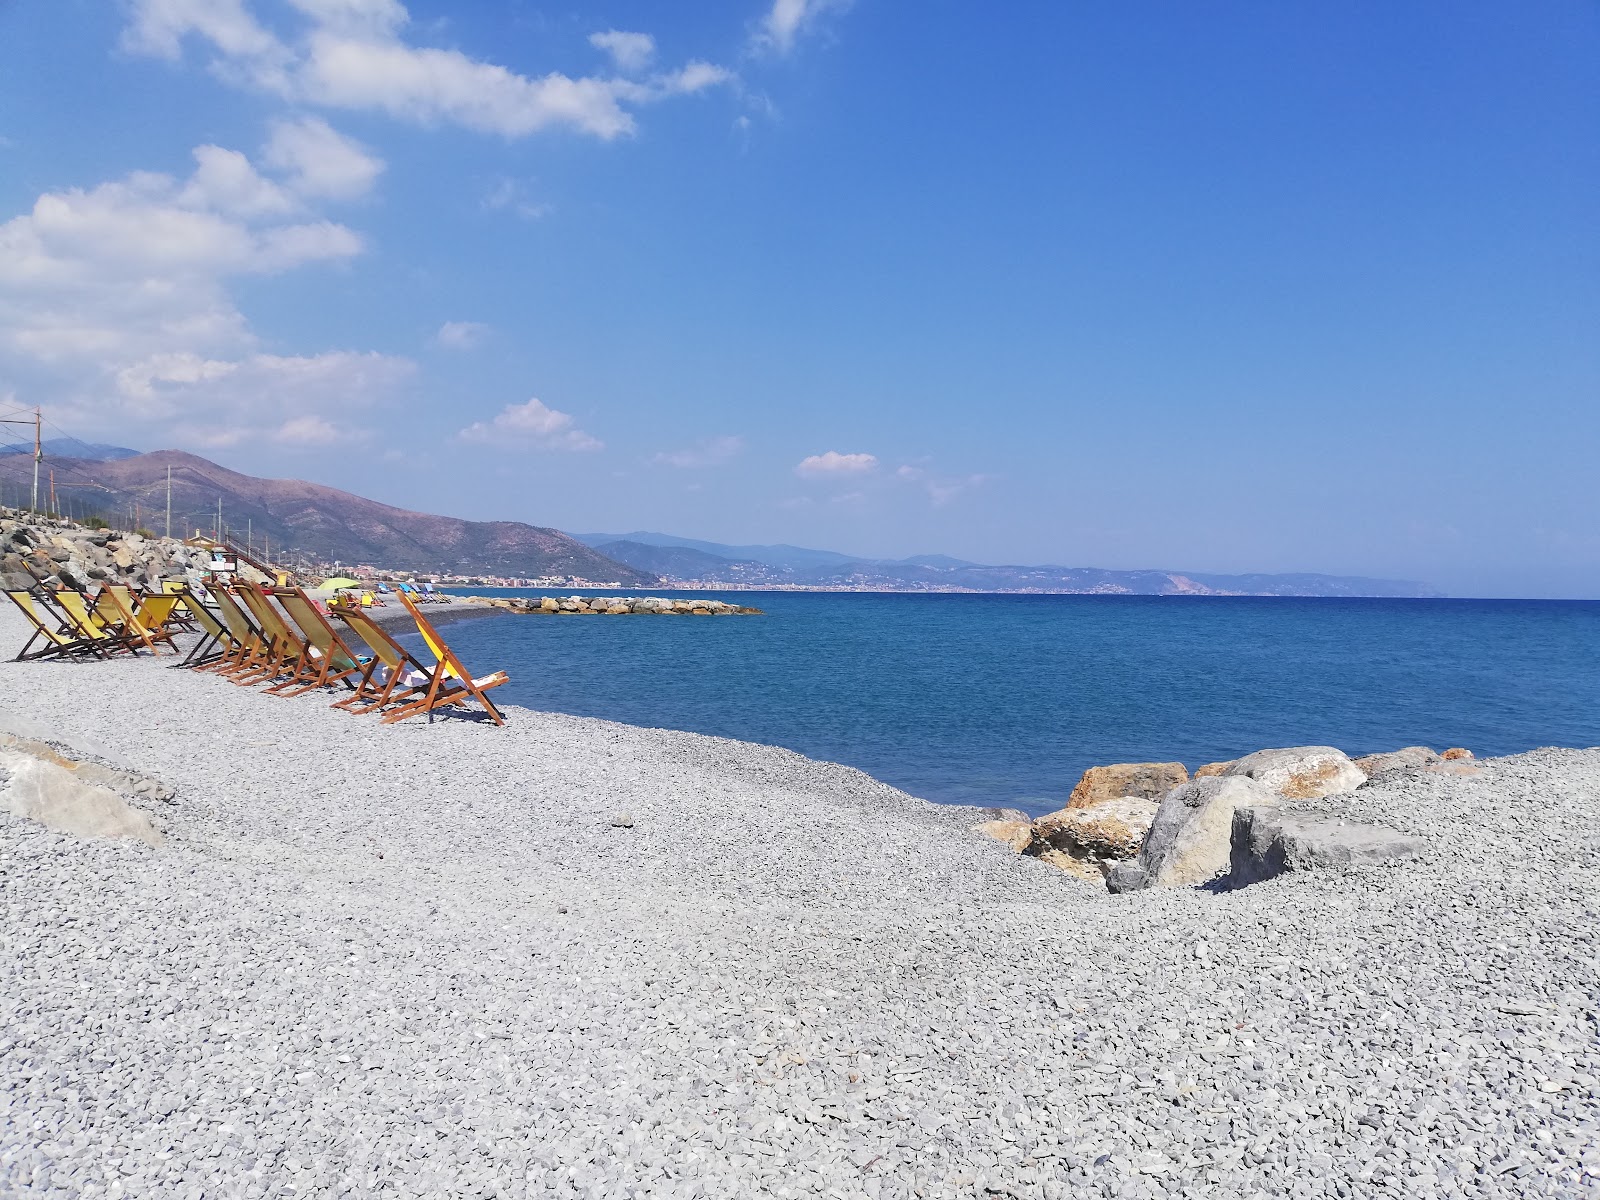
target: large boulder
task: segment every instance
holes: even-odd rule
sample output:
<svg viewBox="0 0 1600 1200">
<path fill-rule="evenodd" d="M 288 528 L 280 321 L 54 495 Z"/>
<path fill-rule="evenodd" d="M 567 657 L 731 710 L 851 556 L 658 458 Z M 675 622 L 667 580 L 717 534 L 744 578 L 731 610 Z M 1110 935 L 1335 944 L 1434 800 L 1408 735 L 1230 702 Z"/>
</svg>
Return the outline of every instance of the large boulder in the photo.
<svg viewBox="0 0 1600 1200">
<path fill-rule="evenodd" d="M 1283 797 L 1293 799 L 1312 799 L 1354 791 L 1367 781 L 1367 776 L 1341 751 L 1331 746 L 1305 746 L 1290 748 L 1261 750 L 1237 760 L 1227 768 L 1223 777 L 1245 777 L 1254 780 Z"/>
<path fill-rule="evenodd" d="M 1124 893 L 1152 887 L 1177 887 L 1203 884 L 1229 872 L 1234 811 L 1240 807 L 1278 804 L 1281 797 L 1256 780 L 1240 774 L 1192 780 L 1171 790 L 1161 801 L 1137 859 L 1118 864 L 1107 877 L 1111 892 Z"/>
<path fill-rule="evenodd" d="M 1410 746 L 1395 751 L 1365 755 L 1353 760 L 1355 766 L 1370 778 L 1385 772 L 1425 767 L 1440 761 L 1440 756 L 1430 748 L 1423 746 Z"/>
<path fill-rule="evenodd" d="M 1156 801 L 1134 796 L 1124 796 L 1077 808 L 1069 807 L 1040 818 L 1032 826 L 1033 836 L 1041 851 L 1046 848 L 1063 851 L 1081 859 L 1103 862 L 1127 859 L 1138 853 L 1158 809 Z"/>
<path fill-rule="evenodd" d="M 1235 809 L 1232 831 L 1230 886 L 1240 886 L 1268 879 L 1289 871 L 1363 867 L 1390 860 L 1413 857 L 1425 851 L 1427 845 L 1417 837 L 1379 826 L 1349 822 L 1326 814 L 1286 811 L 1276 806 L 1248 806 Z"/>
<path fill-rule="evenodd" d="M 1012 820 L 998 819 L 983 822 L 974 826 L 974 831 L 1008 846 L 1013 851 L 1019 853 L 1027 849 L 1033 840 L 1033 824 L 1027 820 Z"/>
<path fill-rule="evenodd" d="M 1220 776 L 1226 773 L 1235 760 L 1228 760 L 1205 764 L 1196 769 L 1192 778 L 1203 778 Z"/>
<path fill-rule="evenodd" d="M 1188 772 L 1181 762 L 1146 762 L 1142 763 L 1127 763 L 1092 767 L 1085 771 L 1070 795 L 1066 809 L 1082 808 L 1105 801 L 1125 797 L 1159 799 L 1174 787 L 1189 780 Z"/>
</svg>

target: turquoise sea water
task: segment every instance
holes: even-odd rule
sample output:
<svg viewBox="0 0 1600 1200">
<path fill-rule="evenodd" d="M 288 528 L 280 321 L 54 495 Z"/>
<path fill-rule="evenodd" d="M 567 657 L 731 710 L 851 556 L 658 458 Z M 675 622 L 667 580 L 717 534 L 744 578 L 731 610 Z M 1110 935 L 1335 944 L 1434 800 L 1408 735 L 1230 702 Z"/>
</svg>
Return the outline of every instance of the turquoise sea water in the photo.
<svg viewBox="0 0 1600 1200">
<path fill-rule="evenodd" d="M 1084 767 L 1120 761 L 1180 760 L 1192 767 L 1269 746 L 1332 744 L 1357 754 L 1412 744 L 1465 745 L 1480 755 L 1510 753 L 1544 745 L 1590 746 L 1600 742 L 1600 602 L 670 592 L 758 605 L 768 615 L 747 617 L 502 617 L 449 624 L 448 639 L 475 671 L 506 669 L 513 679 L 497 694 L 530 707 L 774 744 L 852 766 L 931 801 L 1019 806 L 1037 813 L 1060 806 Z"/>
</svg>

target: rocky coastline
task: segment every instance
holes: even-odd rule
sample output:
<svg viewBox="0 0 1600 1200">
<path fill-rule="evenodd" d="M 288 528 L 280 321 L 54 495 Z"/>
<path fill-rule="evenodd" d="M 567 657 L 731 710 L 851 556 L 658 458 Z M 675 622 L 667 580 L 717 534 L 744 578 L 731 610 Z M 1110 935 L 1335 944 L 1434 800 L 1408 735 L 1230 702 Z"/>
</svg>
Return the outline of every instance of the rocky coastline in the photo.
<svg viewBox="0 0 1600 1200">
<path fill-rule="evenodd" d="M 756 607 L 735 605 L 717 600 L 626 596 L 574 596 L 510 597 L 469 596 L 460 598 L 469 603 L 484 605 L 519 615 L 762 615 L 762 610 Z"/>
<path fill-rule="evenodd" d="M 1369 784 L 1411 773 L 1478 774 L 1471 751 L 1457 746 L 1440 753 L 1419 745 L 1353 759 L 1333 746 L 1308 746 L 1258 751 L 1236 760 L 1201 765 L 1193 775 L 1179 762 L 1122 763 L 1088 768 L 1075 786 L 1065 807 L 1034 820 L 1018 810 L 995 810 L 974 830 L 1071 876 L 1123 893 L 1154 887 L 1241 886 L 1289 871 L 1329 866 L 1364 866 L 1423 853 L 1427 844 L 1402 832 L 1349 820 L 1336 803 Z"/>
</svg>

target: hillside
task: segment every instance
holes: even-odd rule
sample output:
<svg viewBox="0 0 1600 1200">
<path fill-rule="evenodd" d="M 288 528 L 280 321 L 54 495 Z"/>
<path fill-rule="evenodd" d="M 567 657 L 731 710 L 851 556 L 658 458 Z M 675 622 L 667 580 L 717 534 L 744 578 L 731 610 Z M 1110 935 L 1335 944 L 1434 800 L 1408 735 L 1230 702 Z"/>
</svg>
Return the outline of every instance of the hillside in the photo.
<svg viewBox="0 0 1600 1200">
<path fill-rule="evenodd" d="M 747 585 L 892 590 L 1031 592 L 1075 594 L 1420 597 L 1440 595 L 1435 589 L 1418 582 L 1305 573 L 1232 575 L 1154 570 L 1125 570 L 1047 565 L 983 565 L 936 554 L 893 560 L 856 559 L 835 552 L 787 546 L 730 546 L 654 533 L 635 533 L 616 541 L 604 535 L 577 535 L 580 540 L 621 561 L 675 580 Z"/>
<path fill-rule="evenodd" d="M 289 561 L 301 554 L 315 561 L 369 564 L 416 571 L 519 576 L 573 576 L 594 581 L 647 587 L 657 582 L 655 574 L 619 563 L 558 531 L 510 521 L 478 522 L 403 510 L 327 486 L 296 480 L 268 480 L 237 473 L 195 455 L 168 450 L 109 461 L 52 458 L 59 506 L 77 516 L 95 513 L 126 515 L 136 503 L 141 522 L 156 532 L 164 532 L 167 470 L 172 469 L 172 532 L 176 537 L 214 530 L 219 496 L 225 526 L 242 539 L 248 526 L 256 545 L 270 545 L 274 559 Z M 31 456 L 0 456 L 0 483 L 9 497 L 20 496 L 32 474 Z"/>
</svg>

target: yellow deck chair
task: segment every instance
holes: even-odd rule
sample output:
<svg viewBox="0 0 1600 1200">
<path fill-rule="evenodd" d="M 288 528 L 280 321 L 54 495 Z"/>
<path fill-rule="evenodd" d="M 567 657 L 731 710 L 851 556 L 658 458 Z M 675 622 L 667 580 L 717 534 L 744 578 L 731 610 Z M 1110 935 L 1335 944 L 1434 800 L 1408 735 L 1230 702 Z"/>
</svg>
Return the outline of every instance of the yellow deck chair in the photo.
<svg viewBox="0 0 1600 1200">
<path fill-rule="evenodd" d="M 498 671 L 480 678 L 474 678 L 444 641 L 408 595 L 401 591 L 399 596 L 437 663 L 422 697 L 381 717 L 382 723 L 391 723 L 426 712 L 431 722 L 433 709 L 475 699 L 498 725 L 504 725 L 503 717 L 484 693 L 508 681 L 509 677 L 503 672 Z"/>
<path fill-rule="evenodd" d="M 44 658 L 89 655 L 104 658 L 107 652 L 101 645 L 101 639 L 88 637 L 76 631 L 64 615 L 51 612 L 46 602 L 25 590 L 7 590 L 7 595 L 33 626 L 34 632 L 16 656 L 14 661 L 25 661 Z M 29 651 L 37 641 L 44 644 L 37 650 Z"/>
<path fill-rule="evenodd" d="M 397 642 L 353 600 L 330 606 L 331 614 L 349 628 L 374 653 L 363 672 L 355 694 L 331 705 L 358 714 L 363 714 L 411 699 L 425 690 L 433 678 L 428 669 Z"/>
<path fill-rule="evenodd" d="M 109 625 L 97 615 L 86 593 L 62 589 L 55 594 L 55 600 L 67 617 L 71 626 L 80 636 L 91 639 L 108 648 L 135 653 L 144 640 L 114 625 Z"/>
</svg>

